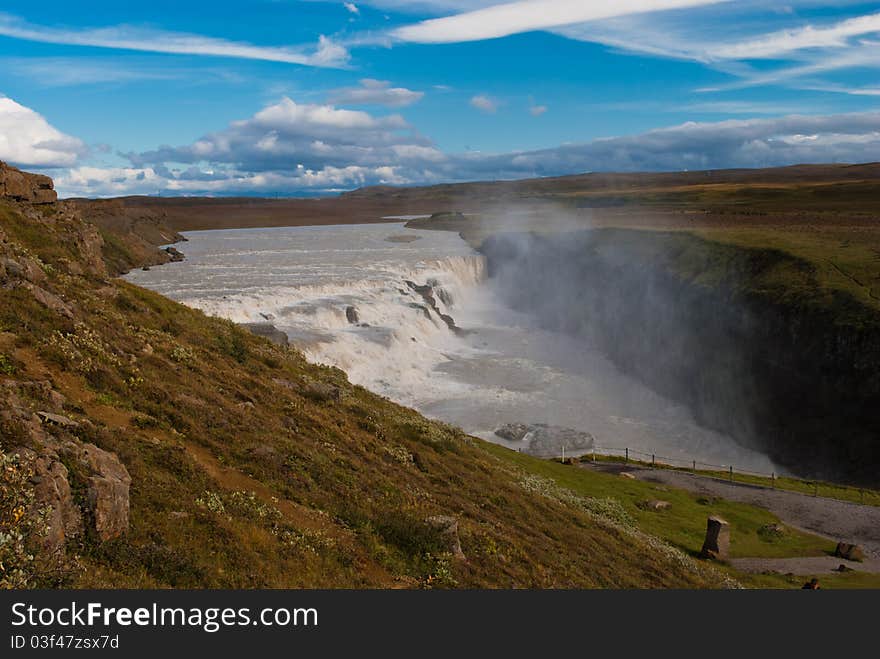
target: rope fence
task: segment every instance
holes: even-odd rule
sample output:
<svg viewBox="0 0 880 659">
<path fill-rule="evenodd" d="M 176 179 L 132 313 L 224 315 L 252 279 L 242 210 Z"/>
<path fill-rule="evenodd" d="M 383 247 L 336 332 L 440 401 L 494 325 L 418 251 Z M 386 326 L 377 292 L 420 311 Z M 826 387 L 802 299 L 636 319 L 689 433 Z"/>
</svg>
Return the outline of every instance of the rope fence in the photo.
<svg viewBox="0 0 880 659">
<path fill-rule="evenodd" d="M 573 459 L 596 461 L 597 457 L 621 457 L 625 463 L 631 462 L 655 468 L 683 470 L 694 472 L 707 472 L 717 478 L 735 482 L 740 477 L 738 482 L 767 487 L 766 483 L 756 482 L 747 478 L 769 480 L 769 488 L 774 489 L 783 489 L 799 492 L 817 497 L 821 495 L 862 504 L 880 505 L 880 492 L 871 489 L 794 477 L 782 476 L 774 472 L 769 473 L 742 469 L 729 464 L 715 464 L 692 459 L 674 458 L 627 447 L 607 447 L 593 446 L 589 452 Z M 565 457 L 563 449 L 563 462 Z"/>
</svg>

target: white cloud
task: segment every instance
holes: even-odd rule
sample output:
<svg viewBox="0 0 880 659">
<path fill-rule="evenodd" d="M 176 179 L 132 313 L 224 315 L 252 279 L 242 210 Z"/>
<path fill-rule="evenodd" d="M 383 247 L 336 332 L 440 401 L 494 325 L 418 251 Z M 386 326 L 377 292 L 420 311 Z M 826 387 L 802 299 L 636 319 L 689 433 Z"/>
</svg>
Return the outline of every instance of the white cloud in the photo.
<svg viewBox="0 0 880 659">
<path fill-rule="evenodd" d="M 586 22 L 633 14 L 691 7 L 725 2 L 729 0 L 595 0 L 589 3 L 582 0 L 521 0 L 495 5 L 455 15 L 426 20 L 416 24 L 400 27 L 393 32 L 394 36 L 404 41 L 423 43 L 455 43 L 496 38 L 524 32 L 551 29 Z"/>
<path fill-rule="evenodd" d="M 63 133 L 47 122 L 43 116 L 7 97 L 0 96 L 0 159 L 21 167 L 51 167 L 72 166 L 87 150 L 86 145 L 80 140 Z"/>
<path fill-rule="evenodd" d="M 193 34 L 134 27 L 126 25 L 92 29 L 77 29 L 54 28 L 29 24 L 7 14 L 0 14 L 0 36 L 35 42 L 170 54 L 181 54 L 249 59 L 323 67 L 344 67 L 348 62 L 349 54 L 346 48 L 322 35 L 315 47 L 268 47 Z"/>
<path fill-rule="evenodd" d="M 533 105 L 535 104 L 529 106 L 529 111 L 532 116 L 537 117 L 543 115 L 548 109 L 546 105 Z"/>
<path fill-rule="evenodd" d="M 359 87 L 351 87 L 338 89 L 331 92 L 328 99 L 334 103 L 381 105 L 388 107 L 405 107 L 413 104 L 424 98 L 424 92 L 412 90 L 400 87 L 391 87 L 391 82 L 366 78 L 361 80 Z"/>
<path fill-rule="evenodd" d="M 774 58 L 800 50 L 818 48 L 836 48 L 845 47 L 851 37 L 880 32 L 880 12 L 847 20 L 828 26 L 818 26 L 808 25 L 799 29 L 778 31 L 753 39 L 745 40 L 737 43 L 722 45 L 708 49 L 708 53 L 712 58 L 727 59 L 745 59 Z"/>
<path fill-rule="evenodd" d="M 371 168 L 352 165 L 344 167 L 326 167 L 316 170 L 298 166 L 284 172 L 244 172 L 232 170 L 216 174 L 196 169 L 174 172 L 161 168 L 118 168 L 76 167 L 57 174 L 54 179 L 56 189 L 61 197 L 109 197 L 135 194 L 206 195 L 247 194 L 302 193 L 308 191 L 327 192 L 375 184 L 399 185 L 411 182 L 397 173 L 397 168 L 389 166 Z"/>
<path fill-rule="evenodd" d="M 359 15 L 360 11 L 358 7 L 353 3 L 351 2 L 344 2 L 343 4 L 346 10 L 352 14 Z"/>
<path fill-rule="evenodd" d="M 250 118 L 233 122 L 225 129 L 204 136 L 191 144 L 178 147 L 162 147 L 157 150 L 128 156 L 135 167 L 162 166 L 171 163 L 206 164 L 216 171 L 226 168 L 249 172 L 283 172 L 299 165 L 310 171 L 322 171 L 329 167 L 341 170 L 351 166 L 363 167 L 365 171 L 384 166 L 394 166 L 404 155 L 411 160 L 416 153 L 425 161 L 431 160 L 428 154 L 433 145 L 427 139 L 415 135 L 404 119 L 398 114 L 378 116 L 366 112 L 339 108 L 331 105 L 303 104 L 284 98 L 278 102 L 265 107 Z"/>
<path fill-rule="evenodd" d="M 489 113 L 491 114 L 496 112 L 499 104 L 497 100 L 485 94 L 480 94 L 472 97 L 469 102 L 471 106 L 483 112 Z"/>
</svg>

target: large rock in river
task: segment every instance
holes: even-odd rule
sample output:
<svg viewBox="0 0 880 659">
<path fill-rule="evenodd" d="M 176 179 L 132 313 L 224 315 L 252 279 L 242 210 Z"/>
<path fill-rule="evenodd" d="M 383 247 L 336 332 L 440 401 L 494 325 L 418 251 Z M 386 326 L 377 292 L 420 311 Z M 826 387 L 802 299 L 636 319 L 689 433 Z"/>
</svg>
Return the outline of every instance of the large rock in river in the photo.
<svg viewBox="0 0 880 659">
<path fill-rule="evenodd" d="M 522 448 L 523 452 L 539 457 L 554 457 L 561 456 L 564 450 L 566 454 L 580 454 L 586 452 L 594 446 L 594 437 L 589 433 L 564 427 L 539 423 L 533 424 L 511 423 L 503 426 L 494 431 L 496 435 L 510 441 L 521 441 L 526 445 Z"/>
<path fill-rule="evenodd" d="M 289 343 L 288 337 L 286 333 L 278 329 L 272 323 L 266 323 L 258 322 L 256 323 L 243 323 L 242 326 L 253 334 L 265 338 L 279 346 L 288 347 Z"/>
</svg>

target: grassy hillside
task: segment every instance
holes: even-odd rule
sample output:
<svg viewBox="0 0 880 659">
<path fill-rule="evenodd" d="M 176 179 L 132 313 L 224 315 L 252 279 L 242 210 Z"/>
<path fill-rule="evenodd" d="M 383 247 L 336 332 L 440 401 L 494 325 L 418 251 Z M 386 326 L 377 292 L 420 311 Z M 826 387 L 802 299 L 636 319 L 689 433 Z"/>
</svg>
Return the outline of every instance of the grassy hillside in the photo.
<svg viewBox="0 0 880 659">
<path fill-rule="evenodd" d="M 63 464 L 73 506 L 82 512 L 83 528 L 67 532 L 62 551 L 30 561 L 22 548 L 4 546 L 7 570 L 19 566 L 18 585 L 94 587 L 703 587 L 723 585 L 725 576 L 645 533 L 615 498 L 586 496 L 553 486 L 530 468 L 449 426 L 431 421 L 349 383 L 340 371 L 307 364 L 298 352 L 277 347 L 232 325 L 105 275 L 99 234 L 65 206 L 33 207 L 0 203 L 0 249 L 3 265 L 0 305 L 0 384 L 3 458 L 10 466 L 3 483 L 4 502 L 12 501 L 0 522 L 30 535 L 24 545 L 40 544 L 45 525 L 23 525 L 21 512 L 40 513 L 25 475 L 49 452 Z M 94 477 L 74 457 L 90 444 L 118 458 L 131 476 L 129 529 L 115 537 L 103 540 L 88 495 Z M 446 524 L 432 517 L 449 516 L 457 523 L 463 557 L 458 556 Z M 41 421 L 34 413 L 49 411 L 65 420 Z"/>
</svg>

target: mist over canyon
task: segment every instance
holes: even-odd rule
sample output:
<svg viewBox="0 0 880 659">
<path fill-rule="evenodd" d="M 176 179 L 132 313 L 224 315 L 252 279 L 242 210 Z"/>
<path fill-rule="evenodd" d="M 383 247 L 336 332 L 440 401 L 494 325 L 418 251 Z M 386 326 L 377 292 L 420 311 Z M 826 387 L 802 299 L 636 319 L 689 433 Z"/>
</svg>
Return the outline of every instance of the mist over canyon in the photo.
<svg viewBox="0 0 880 659">
<path fill-rule="evenodd" d="M 529 315 L 543 328 L 566 334 L 607 356 L 618 368 L 660 394 L 687 406 L 700 424 L 733 437 L 741 445 L 767 454 L 772 459 L 802 476 L 876 481 L 874 470 L 878 458 L 875 438 L 880 427 L 875 403 L 880 383 L 875 367 L 880 351 L 871 327 L 845 322 L 860 313 L 859 303 L 840 292 L 832 295 L 833 310 L 823 309 L 794 293 L 775 295 L 783 283 L 793 291 L 792 280 L 812 284 L 815 274 L 812 265 L 772 249 L 746 250 L 685 234 L 612 230 L 596 230 L 547 235 L 512 233 L 490 236 L 482 245 L 491 279 L 506 304 Z"/>
</svg>

